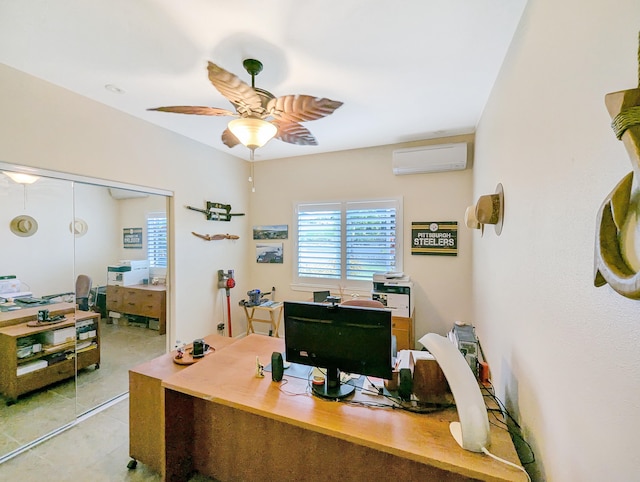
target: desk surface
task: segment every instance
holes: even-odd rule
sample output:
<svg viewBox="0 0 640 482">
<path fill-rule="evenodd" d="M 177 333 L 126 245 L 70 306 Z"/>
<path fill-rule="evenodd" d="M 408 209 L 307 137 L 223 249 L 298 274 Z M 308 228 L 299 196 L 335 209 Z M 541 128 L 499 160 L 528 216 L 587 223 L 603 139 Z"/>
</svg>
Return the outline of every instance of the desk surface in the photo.
<svg viewBox="0 0 640 482">
<path fill-rule="evenodd" d="M 163 386 L 172 390 L 323 434 L 473 478 L 484 480 L 526 480 L 525 475 L 518 470 L 496 461 L 483 454 L 469 452 L 459 447 L 449 432 L 449 422 L 458 418 L 454 409 L 428 415 L 411 413 L 388 409 L 376 409 L 324 400 L 311 396 L 292 396 L 284 393 L 280 388 L 290 393 L 305 393 L 308 383 L 303 380 L 289 377 L 285 386 L 272 382 L 269 372 L 264 378 L 256 378 L 256 355 L 265 366 L 274 351 L 284 352 L 284 340 L 253 334 L 214 354 L 164 380 Z M 509 433 L 492 426 L 490 452 L 514 463 L 518 461 Z M 370 398 L 359 393 L 358 398 Z"/>
<path fill-rule="evenodd" d="M 4 312 L 0 312 L 0 327 L 37 319 L 38 310 L 48 309 L 51 315 L 71 313 L 75 312 L 75 304 L 71 303 L 52 303 L 45 305 L 41 305 L 34 307 L 24 307 L 20 309 Z"/>
</svg>

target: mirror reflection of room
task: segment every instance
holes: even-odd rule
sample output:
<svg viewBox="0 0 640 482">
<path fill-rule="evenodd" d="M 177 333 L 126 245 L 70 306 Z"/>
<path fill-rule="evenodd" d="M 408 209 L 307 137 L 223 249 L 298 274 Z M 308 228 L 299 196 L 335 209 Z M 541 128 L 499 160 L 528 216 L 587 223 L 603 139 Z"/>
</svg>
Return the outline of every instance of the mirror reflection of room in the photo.
<svg viewBox="0 0 640 482">
<path fill-rule="evenodd" d="M 0 364 L 0 457 L 73 421 L 79 415 L 121 395 L 128 391 L 128 368 L 166 352 L 166 288 L 167 260 L 166 211 L 167 200 L 165 196 L 41 176 L 11 178 L 6 171 L 0 171 L 0 247 Z M 107 297 L 113 289 L 133 292 L 150 290 L 157 301 L 156 305 L 125 309 Z M 143 276 L 132 277 L 126 273 L 133 267 L 143 266 Z"/>
</svg>

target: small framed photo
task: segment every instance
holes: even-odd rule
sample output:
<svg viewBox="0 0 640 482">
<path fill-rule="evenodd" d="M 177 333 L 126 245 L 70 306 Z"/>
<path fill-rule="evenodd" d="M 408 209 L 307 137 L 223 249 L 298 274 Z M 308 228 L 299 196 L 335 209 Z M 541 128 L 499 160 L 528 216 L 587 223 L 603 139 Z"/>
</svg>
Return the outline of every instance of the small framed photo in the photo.
<svg viewBox="0 0 640 482">
<path fill-rule="evenodd" d="M 283 243 L 256 243 L 256 263 L 272 263 L 283 264 Z"/>
<path fill-rule="evenodd" d="M 253 239 L 256 240 L 286 239 L 288 239 L 288 225 L 263 225 L 259 226 L 253 226 Z"/>
<path fill-rule="evenodd" d="M 143 232 L 142 228 L 123 228 L 123 247 L 126 249 L 142 249 L 143 245 L 143 239 L 142 241 Z"/>
</svg>

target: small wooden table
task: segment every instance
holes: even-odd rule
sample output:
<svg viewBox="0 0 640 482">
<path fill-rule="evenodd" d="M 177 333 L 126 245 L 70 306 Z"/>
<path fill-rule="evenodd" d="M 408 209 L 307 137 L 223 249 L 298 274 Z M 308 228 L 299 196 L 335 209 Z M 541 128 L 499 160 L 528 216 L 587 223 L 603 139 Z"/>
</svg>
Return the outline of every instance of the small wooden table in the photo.
<svg viewBox="0 0 640 482">
<path fill-rule="evenodd" d="M 272 335 L 279 338 L 279 328 L 283 312 L 283 302 L 277 302 L 269 305 L 243 306 L 247 319 L 247 330 L 246 334 L 254 333 L 253 322 L 257 322 L 270 323 L 272 327 Z M 256 318 L 256 309 L 259 312 L 267 312 L 269 316 L 269 319 L 260 318 Z"/>
</svg>

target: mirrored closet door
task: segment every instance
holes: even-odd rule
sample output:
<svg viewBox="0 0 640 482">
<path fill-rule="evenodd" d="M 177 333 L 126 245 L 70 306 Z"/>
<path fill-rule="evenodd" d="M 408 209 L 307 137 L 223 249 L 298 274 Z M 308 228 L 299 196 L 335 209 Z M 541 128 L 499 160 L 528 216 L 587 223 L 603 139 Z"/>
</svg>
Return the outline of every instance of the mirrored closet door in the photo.
<svg viewBox="0 0 640 482">
<path fill-rule="evenodd" d="M 0 454 L 8 453 L 74 420 L 76 416 L 75 347 L 73 319 L 59 322 L 60 333 L 29 326 L 36 323 L 38 311 L 52 308 L 48 317 L 73 315 L 74 307 L 72 303 L 52 304 L 40 297 L 74 292 L 74 246 L 69 227 L 69 220 L 73 218 L 73 182 L 36 176 L 25 176 L 4 170 L 0 177 L 0 284 L 0 428 Z M 71 333 L 69 340 L 53 339 L 54 334 L 59 337 Z"/>
<path fill-rule="evenodd" d="M 128 391 L 128 368 L 166 352 L 167 306 L 167 216 L 169 195 L 120 184 L 108 186 L 104 182 L 36 170 L 36 176 L 24 178 L 12 174 L 34 171 L 0 163 L 0 352 L 0 458 L 71 423 L 80 416 Z"/>
</svg>

